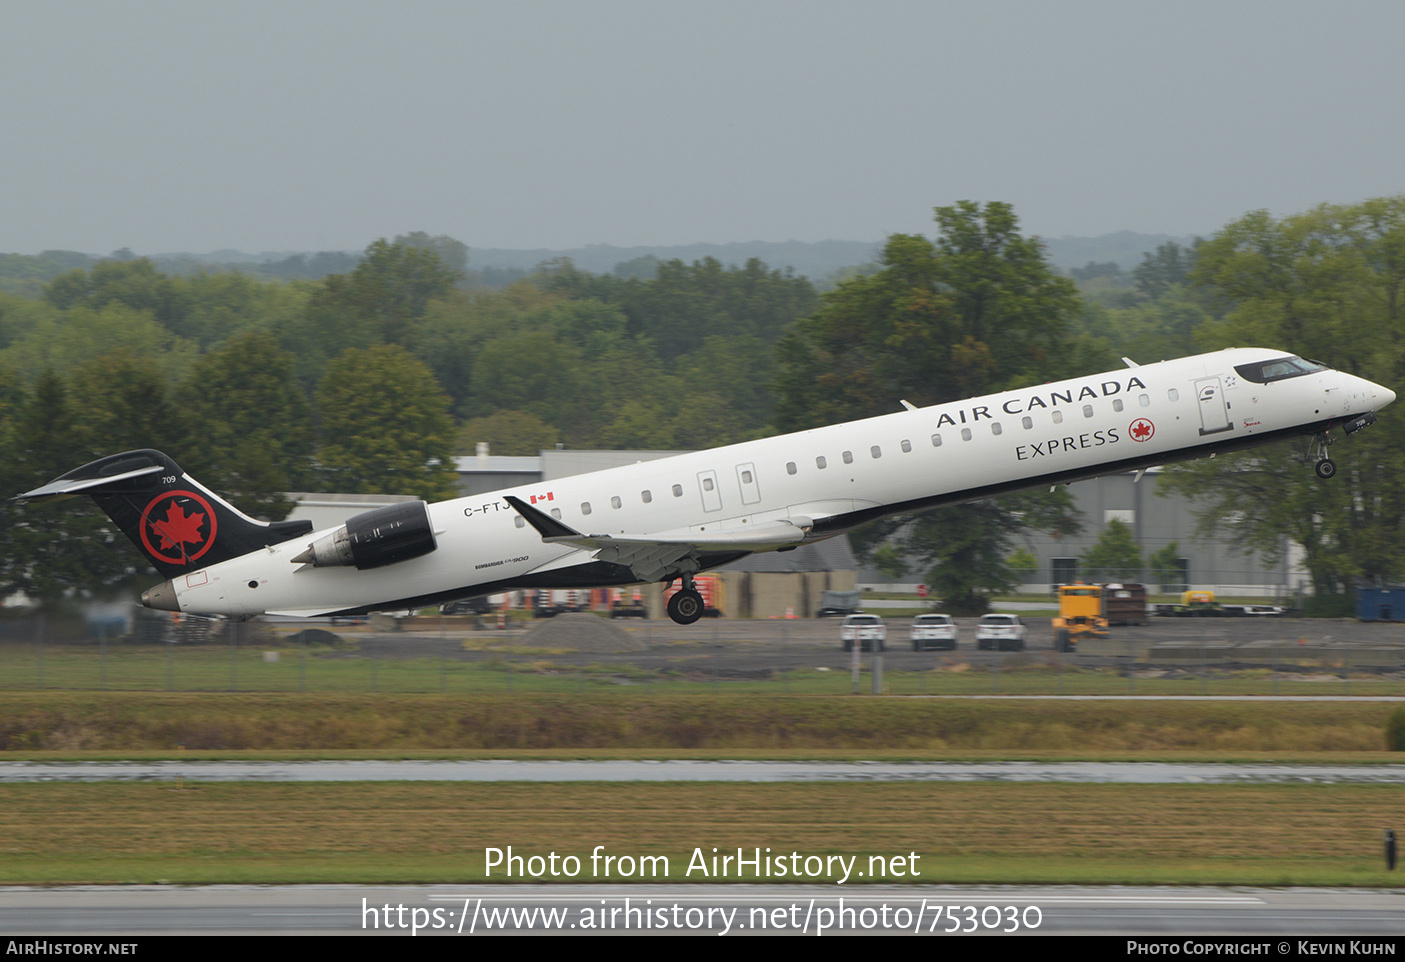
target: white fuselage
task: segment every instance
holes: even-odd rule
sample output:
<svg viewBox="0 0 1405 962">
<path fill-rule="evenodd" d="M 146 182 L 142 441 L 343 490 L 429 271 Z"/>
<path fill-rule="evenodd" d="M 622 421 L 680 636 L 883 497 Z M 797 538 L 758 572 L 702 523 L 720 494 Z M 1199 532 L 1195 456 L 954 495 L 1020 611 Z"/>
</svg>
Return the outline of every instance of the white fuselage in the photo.
<svg viewBox="0 0 1405 962">
<path fill-rule="evenodd" d="M 1233 349 L 943 404 L 430 505 L 437 549 L 419 557 L 371 570 L 300 565 L 291 561 L 324 533 L 300 537 L 171 580 L 182 611 L 243 617 L 266 612 L 313 614 L 407 607 L 416 603 L 518 587 L 583 586 L 582 572 L 597 556 L 590 548 L 547 542 L 503 497 L 513 494 L 582 533 L 598 536 L 657 537 L 662 544 L 743 532 L 778 521 L 804 519 L 807 540 L 819 540 L 877 516 L 1168 462 L 1312 431 L 1379 408 L 1395 399 L 1391 390 L 1331 369 L 1264 384 L 1236 375 L 1236 366 L 1283 356 L 1283 351 Z M 621 576 L 603 584 L 643 580 Z"/>
</svg>

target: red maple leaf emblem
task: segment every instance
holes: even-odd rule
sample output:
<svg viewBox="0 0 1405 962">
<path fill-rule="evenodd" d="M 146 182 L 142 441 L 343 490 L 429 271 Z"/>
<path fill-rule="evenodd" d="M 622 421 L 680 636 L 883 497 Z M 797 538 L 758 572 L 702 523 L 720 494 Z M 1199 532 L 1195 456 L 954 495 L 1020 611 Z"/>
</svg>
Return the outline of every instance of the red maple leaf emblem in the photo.
<svg viewBox="0 0 1405 962">
<path fill-rule="evenodd" d="M 1144 419 L 1140 419 L 1132 423 L 1130 431 L 1134 440 L 1140 441 L 1144 441 L 1151 437 L 1154 432 L 1154 428 L 1151 422 Z"/>
<path fill-rule="evenodd" d="M 162 549 L 169 549 L 183 543 L 200 544 L 204 539 L 200 532 L 200 528 L 206 516 L 196 511 L 187 516 L 182 507 L 173 501 L 169 506 L 164 520 L 152 519 L 151 524 L 155 532 L 160 535 Z"/>
</svg>

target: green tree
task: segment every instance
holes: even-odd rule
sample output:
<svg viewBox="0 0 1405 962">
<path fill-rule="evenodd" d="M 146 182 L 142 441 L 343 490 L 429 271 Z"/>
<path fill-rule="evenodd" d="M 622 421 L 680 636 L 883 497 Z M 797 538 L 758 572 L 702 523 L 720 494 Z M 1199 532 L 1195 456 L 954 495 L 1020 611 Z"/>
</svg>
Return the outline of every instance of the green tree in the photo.
<svg viewBox="0 0 1405 962">
<path fill-rule="evenodd" d="M 122 534 L 85 498 L 54 505 L 26 505 L 6 498 L 0 499 L 0 594 L 20 592 L 49 606 L 70 594 L 82 592 L 103 593 L 126 575 L 130 558 Z M 49 369 L 39 374 L 33 391 L 11 414 L 0 437 L 0 485 L 11 494 L 32 489 L 92 459 L 89 433 L 79 417 L 62 378 Z"/>
<path fill-rule="evenodd" d="M 454 496 L 456 475 L 452 459 L 453 424 L 448 412 L 448 399 L 439 388 L 428 368 L 399 346 L 385 345 L 345 351 L 331 362 L 315 396 L 323 434 L 317 457 L 326 473 L 324 484 L 342 492 L 408 494 L 432 501 Z"/>
<path fill-rule="evenodd" d="M 93 457 L 139 448 L 171 449 L 178 436 L 163 374 L 153 359 L 120 348 L 111 354 L 95 357 L 75 366 L 70 377 L 70 394 L 85 437 L 89 439 Z M 80 460 L 63 470 L 79 466 Z"/>
<path fill-rule="evenodd" d="M 498 338 L 538 329 L 541 325 L 533 320 L 563 300 L 562 296 L 545 293 L 529 282 L 523 281 L 502 290 L 474 289 L 470 291 L 455 290 L 429 303 L 423 317 L 414 323 L 407 334 L 405 346 L 433 370 L 441 386 L 451 397 L 456 412 L 461 418 L 485 416 L 497 407 L 491 398 L 476 398 L 472 372 L 479 353 L 485 345 Z"/>
<path fill-rule="evenodd" d="M 552 448 L 560 438 L 559 430 L 531 413 L 514 410 L 498 410 L 489 415 L 468 421 L 459 430 L 454 450 L 459 455 L 474 455 L 479 442 L 489 443 L 491 454 L 509 456 L 536 456 L 543 450 Z"/>
<path fill-rule="evenodd" d="M 280 348 L 271 334 L 253 331 L 230 340 L 217 349 L 199 357 L 180 389 L 179 422 L 182 436 L 177 448 L 169 452 L 193 475 L 250 514 L 265 520 L 281 520 L 292 507 L 284 492 L 304 490 L 314 484 L 314 436 L 310 404 L 294 376 L 294 358 Z"/>
<path fill-rule="evenodd" d="M 1178 589 L 1183 582 L 1182 571 L 1179 565 L 1181 557 L 1178 541 L 1172 541 L 1149 555 L 1147 565 L 1151 581 L 1162 586 L 1164 591 L 1169 586 L 1174 586 Z"/>
<path fill-rule="evenodd" d="M 496 408 L 528 411 L 549 423 L 566 422 L 562 425 L 569 430 L 573 420 L 589 413 L 580 401 L 589 391 L 581 375 L 582 364 L 579 352 L 568 344 L 563 344 L 548 331 L 530 331 L 497 338 L 484 346 L 475 360 L 472 376 L 476 403 L 490 410 Z"/>
<path fill-rule="evenodd" d="M 1141 551 L 1133 536 L 1131 527 L 1117 518 L 1107 522 L 1099 539 L 1080 556 L 1080 568 L 1086 576 L 1096 581 L 1140 581 L 1143 563 Z"/>
<path fill-rule="evenodd" d="M 908 570 L 908 565 L 900 550 L 893 544 L 883 544 L 875 548 L 871 553 L 871 561 L 881 574 L 890 582 L 895 582 L 906 574 Z"/>
<path fill-rule="evenodd" d="M 785 271 L 773 270 L 754 257 L 741 267 L 725 266 L 711 257 L 689 264 L 676 259 L 656 264 L 653 277 L 593 275 L 577 270 L 567 258 L 542 264 L 536 277 L 545 289 L 575 299 L 593 299 L 617 306 L 628 320 L 628 332 L 633 338 L 648 341 L 665 364 L 691 353 L 709 336 L 754 336 L 769 344 L 777 340 L 791 322 L 815 309 L 816 293 L 807 279 Z"/>
<path fill-rule="evenodd" d="M 424 316 L 431 301 L 448 293 L 461 277 L 461 272 L 443 264 L 435 248 L 401 243 L 391 244 L 382 239 L 370 245 L 341 293 L 345 306 L 373 321 L 384 343 L 399 344 L 409 324 Z"/>
<path fill-rule="evenodd" d="M 936 241 L 913 235 L 892 235 L 884 247 L 881 272 L 844 282 L 823 297 L 819 311 L 792 327 L 779 348 L 777 420 L 782 428 L 799 429 L 846 418 L 887 413 L 901 397 L 921 406 L 1047 380 L 1053 367 L 1071 374 L 1071 325 L 1082 306 L 1074 285 L 1047 265 L 1037 239 L 1022 237 L 1010 205 L 992 202 L 984 207 L 967 201 L 935 211 L 940 233 Z"/>
<path fill-rule="evenodd" d="M 469 247 L 461 242 L 446 235 L 430 236 L 421 230 L 405 235 L 400 235 L 395 238 L 395 245 L 415 248 L 432 252 L 444 267 L 459 274 L 461 279 L 468 266 Z"/>
<path fill-rule="evenodd" d="M 1142 263 L 1133 269 L 1134 285 L 1138 293 L 1147 298 L 1154 300 L 1161 298 L 1174 288 L 1185 285 L 1194 262 L 1195 249 L 1184 247 L 1174 242 L 1168 242 L 1158 246 L 1155 252 L 1144 252 Z"/>
<path fill-rule="evenodd" d="M 118 303 L 137 311 L 147 312 L 160 324 L 169 330 L 178 332 L 191 307 L 189 293 L 171 279 L 158 271 L 152 261 L 145 257 L 127 260 L 106 259 L 93 266 L 90 270 L 76 269 L 56 277 L 45 289 L 45 298 L 61 310 L 66 311 L 80 305 L 100 309 L 112 303 Z"/>
<path fill-rule="evenodd" d="M 17 371 L 23 377 L 31 377 L 48 368 L 65 374 L 77 365 L 123 351 L 152 360 L 166 384 L 173 385 L 183 377 L 198 354 L 198 345 L 171 332 L 155 321 L 150 313 L 115 301 L 96 307 L 81 303 L 62 313 L 46 311 L 30 316 L 28 329 L 0 352 L 0 363 Z"/>
<path fill-rule="evenodd" d="M 1028 583 L 1035 580 L 1035 575 L 1038 569 L 1038 561 L 1036 556 L 1026 548 L 1020 547 L 1010 554 L 1006 561 L 1007 567 L 1019 578 L 1022 583 Z"/>
<path fill-rule="evenodd" d="M 1207 348 L 1249 344 L 1283 349 L 1392 387 L 1405 383 L 1405 195 L 1346 206 L 1327 205 L 1277 221 L 1262 211 L 1250 213 L 1198 246 L 1190 278 L 1211 297 L 1221 315 L 1197 331 L 1197 339 Z M 1265 555 L 1270 564 L 1281 558 L 1292 541 L 1300 545 L 1317 594 L 1343 593 L 1355 579 L 1395 580 L 1405 574 L 1405 421 L 1387 410 L 1377 425 L 1330 450 L 1340 469 L 1332 481 L 1322 483 L 1304 461 L 1307 440 L 1176 466 L 1164 475 L 1160 489 L 1180 492 L 1195 500 L 1201 528 Z"/>
<path fill-rule="evenodd" d="M 927 583 L 944 608 L 954 614 L 978 614 L 987 610 L 990 594 L 1014 590 L 1020 583 L 1020 573 L 1010 567 L 1008 560 L 1019 535 L 1030 530 L 1050 531 L 1055 537 L 1066 537 L 1080 530 L 1076 514 L 1064 491 L 1055 494 L 1029 492 L 973 502 L 957 507 L 937 510 L 913 517 L 900 540 L 903 552 L 928 570 Z M 889 524 L 903 522 L 903 518 L 873 526 L 881 536 Z"/>
<path fill-rule="evenodd" d="M 938 239 L 893 234 L 884 247 L 881 271 L 849 279 L 822 297 L 818 311 L 794 325 L 778 346 L 776 420 L 783 429 L 794 430 L 897 410 L 899 398 L 924 406 L 1048 380 L 1050 369 L 1068 377 L 1090 369 L 1070 326 L 1082 307 L 1073 284 L 1049 267 L 1037 239 L 1021 237 L 1012 207 L 1001 203 L 981 205 L 966 201 L 936 210 Z M 895 538 L 905 554 L 933 567 L 928 579 L 949 609 L 960 611 L 982 611 L 989 593 L 1010 588 L 1016 581 L 1006 562 L 1017 535 L 1026 530 L 1076 531 L 1075 511 L 1065 490 L 1020 495 L 876 523 L 856 538 L 861 552 Z"/>
<path fill-rule="evenodd" d="M 381 239 L 368 246 L 360 262 L 351 273 L 328 275 L 314 288 L 301 319 L 280 333 L 280 342 L 299 357 L 299 375 L 308 385 L 321 379 L 331 355 L 349 348 L 366 348 L 379 344 L 406 344 L 413 326 L 427 314 L 434 300 L 448 296 L 463 274 L 443 264 L 434 248 L 394 243 Z"/>
</svg>

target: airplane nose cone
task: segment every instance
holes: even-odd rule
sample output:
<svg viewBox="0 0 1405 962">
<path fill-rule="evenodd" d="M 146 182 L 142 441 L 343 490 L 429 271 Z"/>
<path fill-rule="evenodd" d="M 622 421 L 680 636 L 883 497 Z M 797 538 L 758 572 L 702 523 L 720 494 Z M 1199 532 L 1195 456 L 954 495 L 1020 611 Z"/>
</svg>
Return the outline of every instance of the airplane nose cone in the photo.
<svg viewBox="0 0 1405 962">
<path fill-rule="evenodd" d="M 180 608 L 172 582 L 166 581 L 144 592 L 141 597 L 142 604 L 149 608 L 167 611 L 179 611 Z"/>
<path fill-rule="evenodd" d="M 1383 407 L 1395 401 L 1396 397 L 1396 393 L 1388 388 L 1377 386 L 1375 394 L 1377 407 Z"/>
</svg>

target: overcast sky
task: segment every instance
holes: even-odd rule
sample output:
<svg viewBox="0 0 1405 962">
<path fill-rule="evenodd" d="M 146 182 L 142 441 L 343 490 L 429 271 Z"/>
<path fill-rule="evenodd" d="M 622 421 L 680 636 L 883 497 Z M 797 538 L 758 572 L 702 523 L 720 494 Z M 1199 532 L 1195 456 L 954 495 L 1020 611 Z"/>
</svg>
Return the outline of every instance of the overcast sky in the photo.
<svg viewBox="0 0 1405 962">
<path fill-rule="evenodd" d="M 417 230 L 451 235 L 474 247 L 628 246 L 759 240 L 878 240 L 892 232 L 932 233 L 931 208 L 963 199 L 1011 201 L 1026 231 L 1052 237 L 1130 231 L 1206 235 L 1253 208 L 1280 215 L 1405 191 L 1405 2 L 1090 2 L 948 2 L 511 0 L 120 2 L 0 0 L 0 251 L 177 252 L 361 249 L 376 238 Z"/>
</svg>

